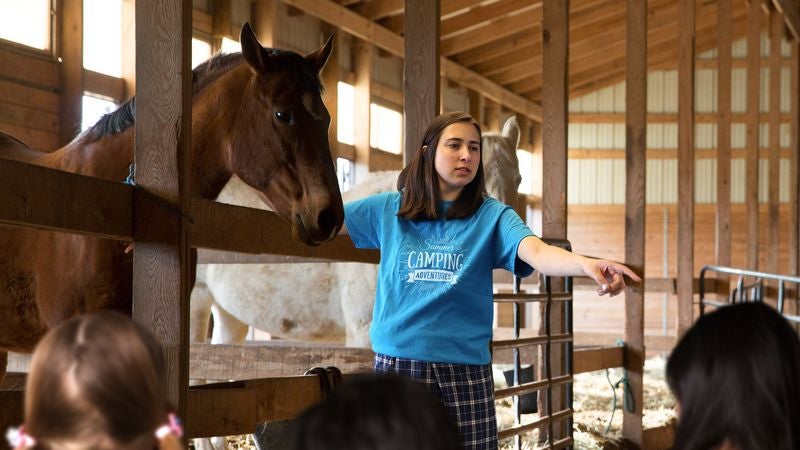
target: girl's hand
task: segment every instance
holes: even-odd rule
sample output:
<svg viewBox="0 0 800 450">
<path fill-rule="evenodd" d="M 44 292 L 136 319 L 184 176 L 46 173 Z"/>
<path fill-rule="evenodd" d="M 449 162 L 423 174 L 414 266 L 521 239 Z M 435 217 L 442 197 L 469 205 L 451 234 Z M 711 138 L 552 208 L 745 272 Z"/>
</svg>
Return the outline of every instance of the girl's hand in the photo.
<svg viewBox="0 0 800 450">
<path fill-rule="evenodd" d="M 602 260 L 586 258 L 582 268 L 585 274 L 594 280 L 598 285 L 597 293 L 600 295 L 610 294 L 612 297 L 620 293 L 626 286 L 624 279 L 624 274 L 636 282 L 641 282 L 641 278 L 625 265 L 609 260 Z"/>
</svg>

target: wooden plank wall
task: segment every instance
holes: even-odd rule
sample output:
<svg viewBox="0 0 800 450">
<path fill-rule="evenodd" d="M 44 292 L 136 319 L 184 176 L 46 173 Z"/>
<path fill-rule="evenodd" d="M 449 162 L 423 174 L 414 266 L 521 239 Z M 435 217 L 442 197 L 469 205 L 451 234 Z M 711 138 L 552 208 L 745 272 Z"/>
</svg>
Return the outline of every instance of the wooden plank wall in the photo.
<svg viewBox="0 0 800 450">
<path fill-rule="evenodd" d="M 60 78 L 57 63 L 48 56 L 36 52 L 7 47 L 0 48 L 0 81 L 0 130 L 16 137 L 34 148 L 42 150 L 52 150 L 58 146 L 60 125 L 59 102 Z"/>
<path fill-rule="evenodd" d="M 584 254 L 620 260 L 624 259 L 624 225 L 625 217 L 623 205 L 570 205 L 568 211 L 568 231 L 567 236 L 576 252 Z M 645 273 L 646 277 L 661 277 L 664 266 L 664 221 L 667 221 L 667 247 L 668 277 L 676 277 L 677 231 L 677 205 L 647 205 L 646 210 L 646 248 Z M 695 205 L 695 228 L 693 273 L 696 277 L 704 264 L 714 264 L 715 244 L 715 204 Z M 746 204 L 733 204 L 731 208 L 731 266 L 745 267 L 748 240 Z M 789 233 L 789 204 L 781 204 L 780 209 L 780 223 L 779 230 L 781 242 L 787 242 Z M 779 273 L 789 273 L 789 246 L 780 246 L 778 269 Z M 766 267 L 767 255 L 763 251 L 759 253 L 759 268 Z M 761 232 L 759 247 L 765 249 L 768 245 L 768 236 Z M 761 220 L 767 221 L 767 205 L 761 205 Z"/>
</svg>

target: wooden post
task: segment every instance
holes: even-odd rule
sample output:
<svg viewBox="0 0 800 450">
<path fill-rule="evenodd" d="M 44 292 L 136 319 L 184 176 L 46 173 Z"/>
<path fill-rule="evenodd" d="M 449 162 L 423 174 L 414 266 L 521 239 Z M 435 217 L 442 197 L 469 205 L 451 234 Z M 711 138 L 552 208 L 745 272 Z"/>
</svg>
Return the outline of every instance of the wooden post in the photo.
<svg viewBox="0 0 800 450">
<path fill-rule="evenodd" d="M 484 112 L 485 126 L 485 130 L 490 131 L 496 131 L 500 130 L 501 125 L 500 114 L 500 105 L 496 102 L 486 98 L 484 104 L 485 108 Z"/>
<path fill-rule="evenodd" d="M 543 122 L 543 171 L 548 174 L 543 181 L 542 205 L 543 210 L 542 225 L 542 235 L 547 238 L 567 239 L 567 148 L 569 29 L 569 0 L 543 0 L 542 43 L 543 84 L 549 87 L 542 92 Z M 564 373 L 563 351 L 559 345 L 554 345 L 549 362 L 552 376 L 557 376 Z M 552 306 L 550 322 L 552 334 L 563 332 L 564 312 L 563 304 L 557 303 Z M 552 443 L 567 435 L 571 435 L 571 430 L 566 430 L 560 422 L 555 422 L 552 429 L 554 435 L 549 437 Z M 563 406 L 563 388 L 553 388 L 553 397 L 552 412 L 558 412 Z M 554 290 L 563 289 L 563 283 L 554 283 Z M 548 409 L 539 409 L 541 414 Z"/>
<path fill-rule="evenodd" d="M 229 35 L 230 31 L 232 10 L 231 0 L 214 0 L 212 3 L 212 31 L 213 35 L 212 48 L 212 54 L 221 51 L 223 38 Z M 264 6 L 263 8 L 267 9 L 271 6 Z"/>
<path fill-rule="evenodd" d="M 183 220 L 189 209 L 189 156 L 191 133 L 191 108 L 192 82 L 190 66 L 192 3 L 179 0 L 136 0 L 136 33 L 137 119 L 134 156 L 136 167 L 136 181 L 139 186 L 175 205 L 178 229 L 174 230 L 175 244 L 168 244 L 137 241 L 134 253 L 133 318 L 152 332 L 162 345 L 167 365 L 168 399 L 180 417 L 185 417 L 188 382 L 189 345 L 188 338 L 188 301 L 191 288 L 188 238 Z M 149 218 L 135 215 L 134 222 L 146 222 Z"/>
<path fill-rule="evenodd" d="M 730 182 L 731 160 L 731 70 L 732 59 L 731 39 L 731 0 L 718 0 L 717 7 L 717 30 L 718 34 L 717 45 L 718 56 L 717 61 L 718 76 L 717 80 L 717 109 L 718 113 L 717 126 L 717 189 L 715 259 L 717 265 L 724 266 L 731 266 L 731 232 L 730 225 L 731 219 Z"/>
<path fill-rule="evenodd" d="M 135 95 L 135 88 L 136 84 L 135 75 L 135 62 L 136 58 L 135 45 L 135 0 L 123 0 L 122 9 L 121 39 L 122 43 L 122 75 L 125 85 L 125 99 L 129 98 Z"/>
<path fill-rule="evenodd" d="M 694 0 L 680 0 L 678 7 L 678 53 L 679 57 L 678 64 L 678 202 L 678 260 L 677 264 L 678 302 L 678 335 L 682 336 L 691 325 L 693 316 L 694 213 L 694 78 L 695 4 Z"/>
<path fill-rule="evenodd" d="M 371 149 L 370 142 L 370 128 L 371 116 L 370 112 L 371 96 L 371 86 L 374 49 L 371 43 L 358 39 L 354 39 L 353 55 L 355 78 L 354 93 L 354 117 L 358 119 L 354 123 L 355 170 L 354 174 L 355 184 L 365 180 L 370 170 Z"/>
<path fill-rule="evenodd" d="M 747 136 L 746 165 L 746 179 L 747 243 L 746 268 L 752 270 L 758 270 L 759 236 L 759 156 L 760 152 L 759 131 L 759 124 L 760 106 L 759 102 L 760 86 L 760 61 L 761 7 L 761 2 L 757 0 L 750 0 L 748 10 L 747 61 L 747 119 L 746 132 Z"/>
<path fill-rule="evenodd" d="M 780 138 L 781 116 L 780 106 L 781 92 L 781 44 L 784 27 L 783 15 L 772 8 L 770 15 L 770 51 L 769 62 L 770 68 L 769 97 L 769 161 L 768 184 L 769 201 L 768 212 L 768 227 L 769 239 L 767 253 L 766 271 L 772 273 L 779 273 L 779 252 L 780 232 L 779 228 L 780 158 Z"/>
<path fill-rule="evenodd" d="M 484 123 L 483 120 L 484 98 L 481 93 L 471 89 L 468 89 L 469 111 L 470 115 L 480 124 Z"/>
<path fill-rule="evenodd" d="M 800 131 L 800 114 L 798 107 L 800 92 L 800 53 L 797 41 L 793 41 L 791 46 L 792 50 L 791 77 L 790 93 L 791 97 L 791 130 L 789 192 L 790 211 L 789 256 L 789 273 L 797 276 L 800 272 L 799 262 L 800 256 L 800 208 L 798 204 L 800 197 L 800 184 L 798 178 L 800 159 L 798 155 L 800 151 L 800 140 L 797 135 Z"/>
<path fill-rule="evenodd" d="M 70 142 L 81 130 L 82 112 L 82 101 L 84 92 L 83 67 L 83 0 L 70 1 L 62 0 L 58 3 L 60 7 L 59 22 L 59 39 L 57 45 L 58 53 L 61 59 L 60 70 L 61 84 L 60 107 L 60 129 L 59 140 L 61 146 Z"/>
<path fill-rule="evenodd" d="M 328 139 L 334 163 L 339 155 L 338 126 L 338 84 L 340 77 L 340 59 L 341 33 L 337 33 L 336 28 L 323 22 L 322 31 L 326 40 L 329 36 L 333 36 L 333 45 L 332 50 L 322 74 L 322 78 L 325 89 L 324 102 L 330 116 L 330 122 L 328 132 Z"/>
<path fill-rule="evenodd" d="M 404 69 L 403 90 L 404 112 L 404 142 L 403 165 L 407 165 L 413 158 L 418 150 L 422 137 L 430 122 L 440 112 L 440 58 L 439 53 L 440 38 L 440 0 L 405 0 L 404 43 Z"/>
<path fill-rule="evenodd" d="M 647 90 L 647 3 L 639 0 L 627 0 L 626 5 L 626 173 L 625 236 L 625 263 L 644 279 L 645 270 L 646 144 L 647 112 L 646 108 Z M 628 285 L 625 295 L 625 322 L 626 368 L 628 372 L 629 386 L 633 395 L 635 406 L 634 411 L 623 410 L 623 437 L 641 448 L 643 440 L 643 368 L 645 351 L 644 344 L 644 282 L 636 285 Z"/>
<path fill-rule="evenodd" d="M 253 29 L 263 47 L 275 47 L 276 43 L 276 35 L 278 20 L 278 0 L 261 0 L 251 5 L 251 13 Z M 228 0 L 222 2 L 217 1 L 215 4 L 213 22 L 215 42 L 219 37 L 219 42 L 221 46 L 222 33 L 223 27 L 228 34 L 230 26 L 230 4 Z"/>
</svg>

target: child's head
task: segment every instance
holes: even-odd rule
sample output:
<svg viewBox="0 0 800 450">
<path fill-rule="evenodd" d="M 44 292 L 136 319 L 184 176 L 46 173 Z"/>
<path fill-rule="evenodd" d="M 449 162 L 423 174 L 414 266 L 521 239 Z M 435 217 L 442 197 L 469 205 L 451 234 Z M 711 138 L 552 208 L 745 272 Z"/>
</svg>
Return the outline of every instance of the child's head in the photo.
<svg viewBox="0 0 800 450">
<path fill-rule="evenodd" d="M 113 312 L 79 315 L 51 330 L 38 345 L 34 353 L 26 388 L 24 432 L 37 442 L 32 448 L 57 449 L 89 448 L 96 449 L 152 449 L 157 443 L 163 448 L 177 445 L 177 432 L 157 440 L 154 434 L 168 419 L 168 406 L 166 401 L 165 368 L 159 345 L 150 334 L 127 317 Z"/>
<path fill-rule="evenodd" d="M 440 150 L 440 141 L 445 131 L 452 125 L 460 126 L 468 125 L 471 136 L 470 140 L 477 139 L 477 151 L 472 161 L 475 165 L 471 181 L 464 186 L 455 202 L 447 211 L 447 218 L 464 218 L 475 212 L 482 203 L 485 193 L 484 169 L 481 163 L 481 130 L 479 125 L 469 114 L 462 112 L 449 112 L 438 116 L 433 119 L 424 134 L 415 156 L 399 175 L 397 186 L 403 193 L 403 201 L 398 216 L 415 220 L 424 219 L 434 219 L 439 217 L 439 203 L 442 198 L 440 187 L 441 175 L 437 169 L 437 155 Z M 470 145 L 469 141 L 464 144 Z"/>
<path fill-rule="evenodd" d="M 699 319 L 680 341 L 670 356 L 667 366 L 667 381 L 678 402 L 680 419 L 674 449 L 715 449 L 726 443 L 740 450 L 772 449 L 794 450 L 800 446 L 800 343 L 797 334 L 783 317 L 772 308 L 762 303 L 743 303 L 724 307 Z"/>
<path fill-rule="evenodd" d="M 294 425 L 291 448 L 298 450 L 403 450 L 407 449 L 426 450 L 454 450 L 458 448 L 458 433 L 454 422 L 450 419 L 441 403 L 422 386 L 409 380 L 389 375 L 363 375 L 345 382 L 328 397 L 299 416 Z"/>
</svg>

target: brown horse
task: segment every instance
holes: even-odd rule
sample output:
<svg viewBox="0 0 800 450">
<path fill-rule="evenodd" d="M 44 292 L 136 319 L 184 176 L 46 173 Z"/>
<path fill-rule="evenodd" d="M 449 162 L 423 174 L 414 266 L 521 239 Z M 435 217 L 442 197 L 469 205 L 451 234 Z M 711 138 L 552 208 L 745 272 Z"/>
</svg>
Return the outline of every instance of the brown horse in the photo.
<svg viewBox="0 0 800 450">
<path fill-rule="evenodd" d="M 194 196 L 213 200 L 234 173 L 257 191 L 276 213 L 291 222 L 294 237 L 308 245 L 319 245 L 335 236 L 343 223 L 343 207 L 327 136 L 330 117 L 322 101 L 319 74 L 331 51 L 331 40 L 318 50 L 304 57 L 292 52 L 263 48 L 249 27 L 246 23 L 241 32 L 242 53 L 217 56 L 194 70 L 192 128 Z M 124 252 L 125 243 L 71 234 L 20 228 L 0 228 L 0 383 L 5 373 L 7 351 L 30 352 L 48 329 L 76 313 L 110 308 L 131 312 L 132 257 Z M 124 181 L 133 159 L 135 104 L 132 99 L 64 147 L 51 153 L 37 152 L 15 139 L 0 134 L 0 157 L 111 180 Z"/>
</svg>

